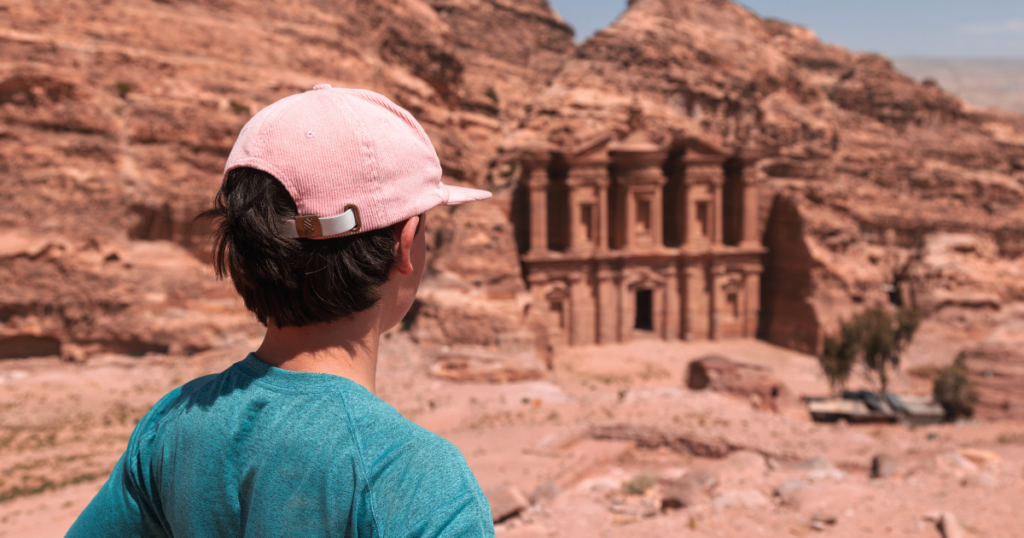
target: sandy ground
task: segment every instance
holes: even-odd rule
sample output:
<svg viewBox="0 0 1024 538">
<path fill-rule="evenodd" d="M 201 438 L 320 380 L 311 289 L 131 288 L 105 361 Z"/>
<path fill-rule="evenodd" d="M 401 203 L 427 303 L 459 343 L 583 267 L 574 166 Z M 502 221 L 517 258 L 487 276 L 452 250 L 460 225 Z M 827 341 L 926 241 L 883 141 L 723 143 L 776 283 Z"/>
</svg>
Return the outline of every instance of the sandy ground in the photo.
<svg viewBox="0 0 1024 538">
<path fill-rule="evenodd" d="M 637 341 L 627 345 L 573 348 L 555 355 L 554 370 L 542 380 L 496 385 L 442 381 L 425 374 L 432 356 L 396 332 L 382 342 L 378 394 L 409 418 L 449 439 L 461 450 L 484 488 L 512 486 L 537 499 L 531 507 L 496 526 L 499 537 L 772 536 L 818 534 L 840 536 L 941 536 L 934 519 L 943 512 L 954 513 L 968 537 L 1024 536 L 1024 424 L 974 423 L 930 426 L 815 424 L 810 421 L 798 397 L 829 392 L 814 358 L 751 340 L 705 343 Z M 255 345 L 182 357 L 96 357 L 84 364 L 69 364 L 46 358 L 3 361 L 0 370 L 0 538 L 61 536 L 103 483 L 124 447 L 135 423 L 161 395 L 192 378 L 227 368 Z M 708 352 L 769 367 L 787 383 L 791 396 L 779 413 L 755 410 L 746 398 L 686 390 L 682 382 L 687 362 Z M 719 479 L 715 487 L 683 509 L 658 509 L 675 483 L 687 472 L 707 470 Z M 899 470 L 888 478 L 870 478 L 872 456 L 884 452 L 895 456 Z M 901 374 L 893 382 L 898 390 L 921 393 L 929 390 L 926 381 Z M 653 485 L 642 494 L 627 494 L 624 485 L 637 483 L 639 476 Z M 796 493 L 776 494 L 782 484 L 801 486 Z M 856 373 L 851 384 L 869 386 L 868 378 Z"/>
</svg>

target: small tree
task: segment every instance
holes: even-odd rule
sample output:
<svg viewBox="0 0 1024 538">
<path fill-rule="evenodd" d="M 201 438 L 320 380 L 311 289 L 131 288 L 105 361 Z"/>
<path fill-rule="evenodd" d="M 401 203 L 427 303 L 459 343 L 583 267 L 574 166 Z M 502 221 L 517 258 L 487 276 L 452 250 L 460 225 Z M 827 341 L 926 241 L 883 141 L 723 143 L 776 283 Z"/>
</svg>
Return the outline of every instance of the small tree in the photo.
<svg viewBox="0 0 1024 538">
<path fill-rule="evenodd" d="M 889 365 L 898 366 L 900 355 L 912 339 L 919 324 L 918 313 L 909 309 L 900 309 L 895 316 L 888 310 L 881 307 L 876 307 L 864 311 L 849 321 L 842 321 L 839 337 L 829 337 L 825 339 L 823 352 L 819 358 L 826 375 L 834 388 L 842 387 L 848 378 L 854 362 L 860 356 L 868 368 L 878 373 L 882 395 L 887 391 L 888 381 L 887 369 Z"/>
<path fill-rule="evenodd" d="M 853 365 L 857 357 L 858 350 L 854 324 L 843 321 L 840 327 L 840 333 L 839 337 L 825 336 L 823 353 L 818 356 L 821 366 L 833 389 L 840 389 L 844 386 L 852 371 Z"/>
</svg>

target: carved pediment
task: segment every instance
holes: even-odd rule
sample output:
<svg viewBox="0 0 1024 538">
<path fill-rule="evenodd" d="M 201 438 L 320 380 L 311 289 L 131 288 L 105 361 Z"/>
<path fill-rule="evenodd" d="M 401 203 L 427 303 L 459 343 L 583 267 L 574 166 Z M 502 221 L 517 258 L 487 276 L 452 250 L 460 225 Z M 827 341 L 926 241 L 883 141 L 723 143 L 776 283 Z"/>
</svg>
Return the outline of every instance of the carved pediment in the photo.
<svg viewBox="0 0 1024 538">
<path fill-rule="evenodd" d="M 562 286 L 558 286 L 546 294 L 545 299 L 552 303 L 559 302 L 567 301 L 570 296 L 568 290 Z"/>
<path fill-rule="evenodd" d="M 609 159 L 608 152 L 608 147 L 615 135 L 614 131 L 607 131 L 589 138 L 581 142 L 575 147 L 570 150 L 567 155 L 570 163 L 575 165 L 592 163 L 597 164 L 602 164 L 607 163 Z"/>
<path fill-rule="evenodd" d="M 631 290 L 642 289 L 656 289 L 665 286 L 665 277 L 652 269 L 644 267 L 645 268 L 635 268 L 628 272 L 626 276 L 627 287 Z"/>
</svg>

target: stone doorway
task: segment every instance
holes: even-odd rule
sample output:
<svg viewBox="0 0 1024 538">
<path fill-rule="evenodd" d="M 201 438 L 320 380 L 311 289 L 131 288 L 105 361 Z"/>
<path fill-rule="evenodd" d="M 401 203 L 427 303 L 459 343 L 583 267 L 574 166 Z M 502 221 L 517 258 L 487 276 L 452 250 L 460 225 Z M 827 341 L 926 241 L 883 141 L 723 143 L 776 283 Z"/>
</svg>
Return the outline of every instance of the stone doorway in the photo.
<svg viewBox="0 0 1024 538">
<path fill-rule="evenodd" d="M 638 289 L 636 292 L 636 309 L 634 329 L 645 331 L 654 331 L 653 308 L 653 291 L 650 289 Z"/>
</svg>

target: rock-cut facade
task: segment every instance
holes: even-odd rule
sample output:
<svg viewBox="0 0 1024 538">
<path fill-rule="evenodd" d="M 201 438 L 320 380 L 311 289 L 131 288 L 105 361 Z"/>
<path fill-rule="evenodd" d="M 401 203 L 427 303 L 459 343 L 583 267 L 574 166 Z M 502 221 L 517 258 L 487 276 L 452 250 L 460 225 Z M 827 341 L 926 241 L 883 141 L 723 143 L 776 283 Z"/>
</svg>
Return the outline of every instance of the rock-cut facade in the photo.
<svg viewBox="0 0 1024 538">
<path fill-rule="evenodd" d="M 653 144 L 642 131 L 635 131 L 620 141 L 611 133 L 593 138 L 571 151 L 533 149 L 522 154 L 523 182 L 512 211 L 520 237 L 521 260 L 533 302 L 531 316 L 546 328 L 551 345 L 604 344 L 642 338 L 697 340 L 756 336 L 759 317 L 763 246 L 759 238 L 757 217 L 758 187 L 754 171 L 756 156 L 739 151 L 726 151 L 694 139 L 676 139 L 666 147 Z"/>
</svg>

